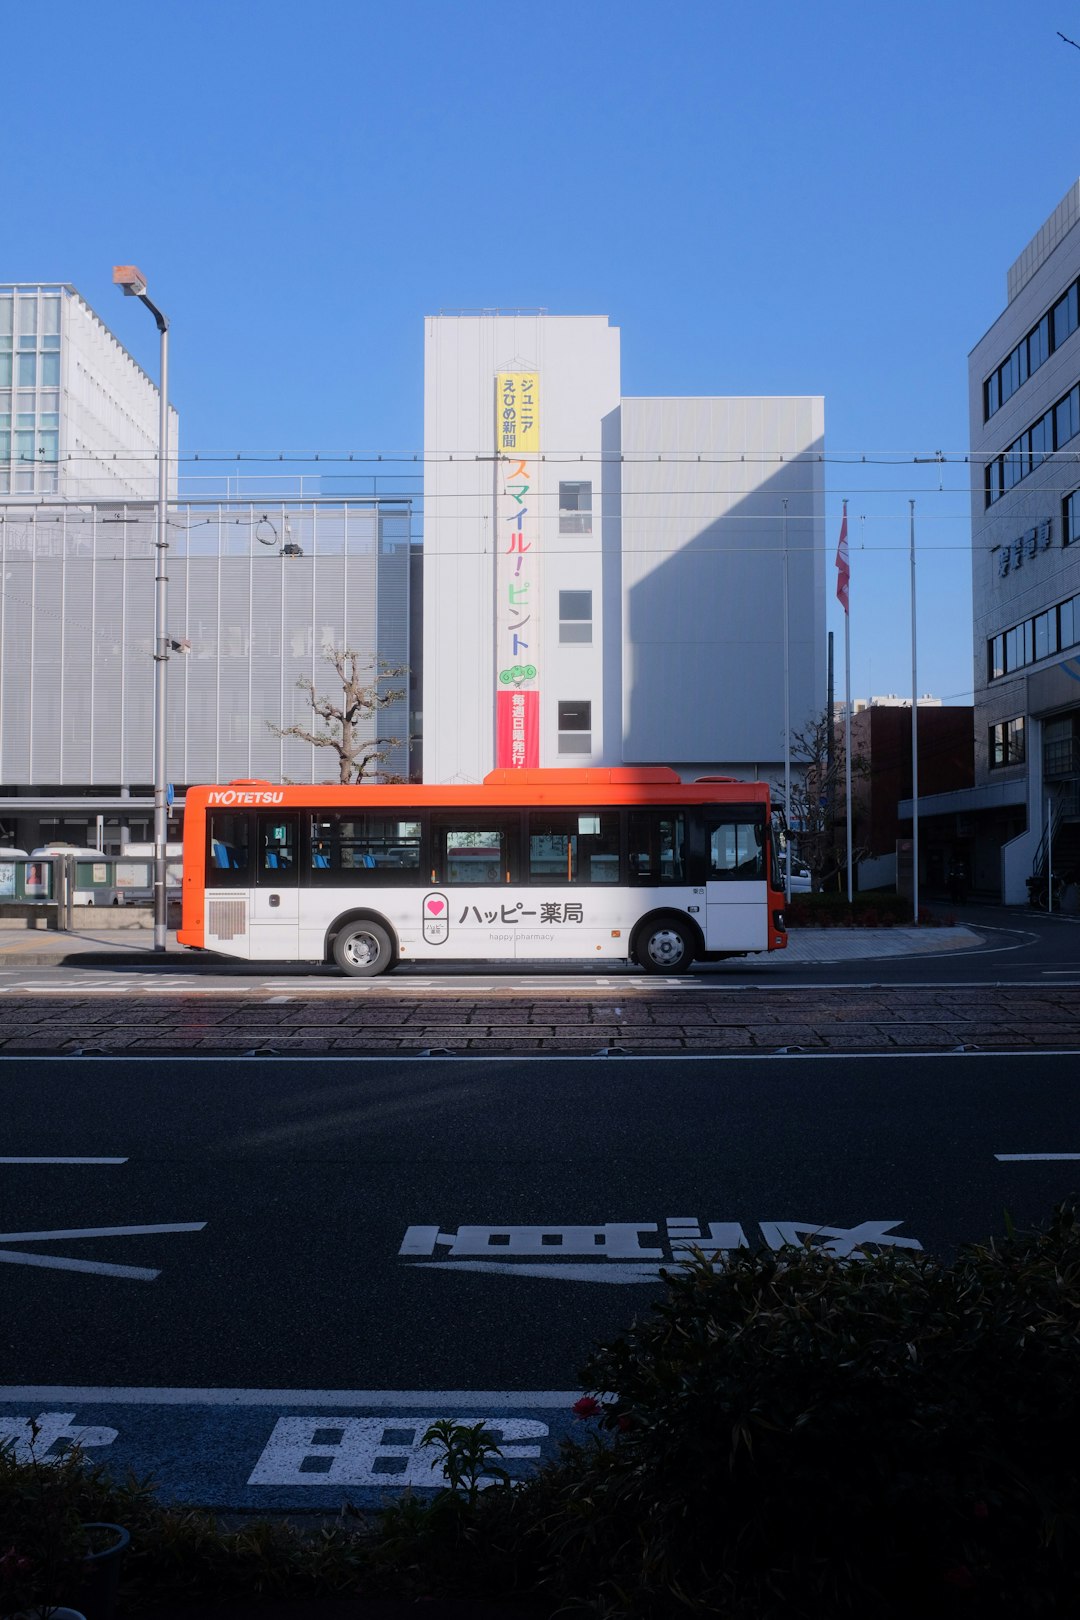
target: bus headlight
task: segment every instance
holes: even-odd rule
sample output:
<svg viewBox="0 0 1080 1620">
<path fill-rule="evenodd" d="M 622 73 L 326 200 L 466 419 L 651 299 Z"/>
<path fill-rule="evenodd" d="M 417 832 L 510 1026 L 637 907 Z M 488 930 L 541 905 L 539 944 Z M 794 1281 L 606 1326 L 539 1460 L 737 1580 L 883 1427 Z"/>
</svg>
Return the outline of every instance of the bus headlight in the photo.
<svg viewBox="0 0 1080 1620">
<path fill-rule="evenodd" d="M 785 919 L 783 911 L 778 910 L 773 913 L 773 925 L 776 930 L 782 932 L 786 931 Z"/>
</svg>

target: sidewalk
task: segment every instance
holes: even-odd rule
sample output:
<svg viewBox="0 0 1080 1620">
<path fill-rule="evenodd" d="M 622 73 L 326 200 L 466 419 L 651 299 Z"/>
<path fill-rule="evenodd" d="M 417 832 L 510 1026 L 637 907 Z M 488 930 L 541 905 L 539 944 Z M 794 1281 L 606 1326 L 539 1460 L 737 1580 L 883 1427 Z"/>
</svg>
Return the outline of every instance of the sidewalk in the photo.
<svg viewBox="0 0 1080 1620">
<path fill-rule="evenodd" d="M 815 963 L 942 953 L 974 948 L 983 943 L 982 935 L 973 927 L 960 925 L 944 927 L 794 929 L 785 951 L 759 957 L 762 967 L 786 962 Z M 70 933 L 0 925 L 0 966 L 57 966 L 77 957 L 82 965 L 122 962 L 151 969 L 163 960 L 154 950 L 152 928 L 143 927 L 82 928 Z M 174 931 L 169 933 L 166 959 L 170 972 L 182 965 L 210 972 L 266 972 L 270 963 L 253 964 L 234 958 L 192 951 L 177 944 Z M 477 972 L 483 972 L 486 964 L 477 963 Z"/>
</svg>

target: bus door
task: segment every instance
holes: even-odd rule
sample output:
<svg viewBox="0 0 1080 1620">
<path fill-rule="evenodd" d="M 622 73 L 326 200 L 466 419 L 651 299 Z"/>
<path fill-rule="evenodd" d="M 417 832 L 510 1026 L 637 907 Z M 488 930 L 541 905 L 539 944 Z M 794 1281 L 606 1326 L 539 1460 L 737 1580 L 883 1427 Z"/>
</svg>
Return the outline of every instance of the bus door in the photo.
<svg viewBox="0 0 1080 1620">
<path fill-rule="evenodd" d="M 255 878 L 250 921 L 250 958 L 263 960 L 296 958 L 299 947 L 299 873 L 298 850 L 299 814 L 295 812 L 260 812 L 256 815 Z"/>
<path fill-rule="evenodd" d="M 728 951 L 766 950 L 768 946 L 769 921 L 766 876 L 766 850 L 768 833 L 763 816 L 754 806 L 707 807 L 704 813 L 706 897 L 706 949 Z"/>
<path fill-rule="evenodd" d="M 424 900 L 424 941 L 429 945 L 448 945 L 447 956 L 502 958 L 515 956 L 514 935 L 520 925 L 521 895 L 517 890 L 520 817 L 513 813 L 465 811 L 460 814 L 444 812 L 431 816 L 431 891 Z"/>
</svg>

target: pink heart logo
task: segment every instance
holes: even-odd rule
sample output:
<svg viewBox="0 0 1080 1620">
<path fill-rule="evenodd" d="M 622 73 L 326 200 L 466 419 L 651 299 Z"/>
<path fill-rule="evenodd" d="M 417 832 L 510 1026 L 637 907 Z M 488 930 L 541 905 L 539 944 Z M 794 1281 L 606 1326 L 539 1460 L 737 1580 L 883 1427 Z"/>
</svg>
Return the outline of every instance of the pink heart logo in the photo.
<svg viewBox="0 0 1080 1620">
<path fill-rule="evenodd" d="M 434 915 L 438 915 L 444 908 L 445 902 L 442 900 L 433 900 L 427 901 L 427 910 Z"/>
</svg>

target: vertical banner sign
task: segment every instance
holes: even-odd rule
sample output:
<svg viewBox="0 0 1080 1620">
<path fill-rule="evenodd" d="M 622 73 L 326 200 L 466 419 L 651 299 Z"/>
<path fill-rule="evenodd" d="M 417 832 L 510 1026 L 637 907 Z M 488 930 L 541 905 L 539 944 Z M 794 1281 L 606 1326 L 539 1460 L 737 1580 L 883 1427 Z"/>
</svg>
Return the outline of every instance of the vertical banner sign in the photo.
<svg viewBox="0 0 1080 1620">
<path fill-rule="evenodd" d="M 495 600 L 496 692 L 496 767 L 529 768 L 539 766 L 539 698 L 537 658 L 539 651 L 539 516 L 537 484 L 539 441 L 539 380 L 536 372 L 500 372 L 496 378 L 496 453 L 500 456 Z"/>
</svg>

